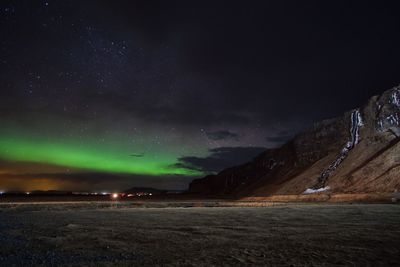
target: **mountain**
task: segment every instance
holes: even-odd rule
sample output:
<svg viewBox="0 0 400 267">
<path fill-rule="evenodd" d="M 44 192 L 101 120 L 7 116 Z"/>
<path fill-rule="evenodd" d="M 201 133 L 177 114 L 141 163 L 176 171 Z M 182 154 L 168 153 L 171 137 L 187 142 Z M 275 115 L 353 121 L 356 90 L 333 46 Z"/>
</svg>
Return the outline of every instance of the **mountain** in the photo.
<svg viewBox="0 0 400 267">
<path fill-rule="evenodd" d="M 394 192 L 400 188 L 400 86 L 391 89 L 378 96 L 373 96 L 363 107 L 346 112 L 343 116 L 315 123 L 312 128 L 296 136 L 280 148 L 266 150 L 251 161 L 242 165 L 226 169 L 217 174 L 194 180 L 189 187 L 189 192 L 216 195 L 253 196 L 263 196 L 297 194 L 309 194 L 321 192 L 334 193 L 363 193 Z"/>
</svg>

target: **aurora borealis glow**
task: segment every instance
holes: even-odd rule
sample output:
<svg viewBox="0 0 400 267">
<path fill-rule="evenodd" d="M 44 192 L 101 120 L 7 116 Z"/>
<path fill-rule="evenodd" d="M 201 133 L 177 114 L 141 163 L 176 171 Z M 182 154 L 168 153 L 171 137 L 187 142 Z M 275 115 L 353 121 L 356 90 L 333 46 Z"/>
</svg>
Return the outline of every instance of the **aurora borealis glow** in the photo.
<svg viewBox="0 0 400 267">
<path fill-rule="evenodd" d="M 129 139 L 113 132 L 107 139 L 101 133 L 95 134 L 90 133 L 78 134 L 70 129 L 63 129 L 68 135 L 54 133 L 49 129 L 41 130 L 37 134 L 23 126 L 17 129 L 10 126 L 0 134 L 0 169 L 4 168 L 4 173 L 0 173 L 0 177 L 3 176 L 3 180 L 10 184 L 10 174 L 14 179 L 31 175 L 37 180 L 35 186 L 28 182 L 23 182 L 30 187 L 16 187 L 16 189 L 57 189 L 61 182 L 56 179 L 62 172 L 69 177 L 81 176 L 86 173 L 84 184 L 96 183 L 101 172 L 103 177 L 109 175 L 111 181 L 120 179 L 125 180 L 124 184 L 129 187 L 129 180 L 144 179 L 151 184 L 163 177 L 167 180 L 176 177 L 183 177 L 187 179 L 204 175 L 203 171 L 177 166 L 178 160 L 182 155 L 182 148 L 174 149 L 175 146 L 168 147 L 158 141 L 154 142 L 154 137 L 132 139 L 132 132 Z M 13 167 L 9 168 L 10 163 L 14 163 Z M 56 126 L 57 121 L 50 124 Z M 33 168 L 35 164 L 42 166 Z M 7 122 L 3 121 L 3 125 L 7 125 Z M 67 185 L 68 189 L 74 185 Z M 107 189 L 105 185 L 100 189 Z M 40 125 L 40 121 L 35 124 Z"/>
<path fill-rule="evenodd" d="M 168 155 L 164 155 L 160 153 L 156 155 L 147 155 L 140 157 L 131 157 L 127 152 L 115 151 L 82 145 L 46 142 L 42 142 L 34 140 L 25 140 L 17 138 L 9 138 L 2 137 L 0 140 L 0 154 L 3 159 L 8 160 L 52 164 L 69 168 L 73 168 L 107 172 L 148 175 L 189 175 L 187 176 L 201 175 L 202 173 L 187 169 L 172 167 L 178 156 Z"/>
</svg>

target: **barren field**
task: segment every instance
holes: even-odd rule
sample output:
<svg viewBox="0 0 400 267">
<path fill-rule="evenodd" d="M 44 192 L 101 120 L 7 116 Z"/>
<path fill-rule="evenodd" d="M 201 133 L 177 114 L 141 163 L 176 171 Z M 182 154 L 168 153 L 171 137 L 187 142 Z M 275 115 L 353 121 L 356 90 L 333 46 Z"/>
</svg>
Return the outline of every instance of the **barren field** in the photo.
<svg viewBox="0 0 400 267">
<path fill-rule="evenodd" d="M 306 204 L 293 204 L 265 207 L 193 207 L 189 205 L 161 203 L 145 207 L 127 203 L 121 204 L 89 202 L 83 203 L 0 204 L 0 258 L 1 266 L 38 266 L 42 265 L 59 266 L 140 266 L 147 265 L 220 266 L 266 265 L 273 266 L 400 266 L 400 205 L 392 204 Z"/>
</svg>

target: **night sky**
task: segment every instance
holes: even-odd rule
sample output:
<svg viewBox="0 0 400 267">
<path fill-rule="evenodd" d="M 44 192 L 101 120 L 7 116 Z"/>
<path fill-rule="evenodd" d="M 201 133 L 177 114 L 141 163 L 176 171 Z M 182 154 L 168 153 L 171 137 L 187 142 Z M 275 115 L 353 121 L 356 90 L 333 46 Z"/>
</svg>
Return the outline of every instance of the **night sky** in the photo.
<svg viewBox="0 0 400 267">
<path fill-rule="evenodd" d="M 0 190 L 120 190 L 135 186 L 147 186 L 170 189 L 184 189 L 192 179 L 249 160 L 266 148 L 276 147 L 320 119 L 333 117 L 360 105 L 370 97 L 400 83 L 400 5 L 393 1 L 165 1 L 31 1 L 0 1 Z"/>
</svg>

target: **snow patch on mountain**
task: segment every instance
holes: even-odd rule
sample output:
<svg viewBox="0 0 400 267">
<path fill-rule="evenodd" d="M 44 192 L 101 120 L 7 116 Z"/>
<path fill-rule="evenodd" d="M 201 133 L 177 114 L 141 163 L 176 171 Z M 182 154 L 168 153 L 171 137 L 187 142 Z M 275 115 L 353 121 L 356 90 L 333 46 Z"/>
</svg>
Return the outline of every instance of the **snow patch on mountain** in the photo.
<svg viewBox="0 0 400 267">
<path fill-rule="evenodd" d="M 310 188 L 304 191 L 303 194 L 312 194 L 317 193 L 324 192 L 330 189 L 330 187 L 328 186 L 325 187 L 316 189 L 310 189 Z"/>
<path fill-rule="evenodd" d="M 353 149 L 360 141 L 360 135 L 359 133 L 360 127 L 364 126 L 360 110 L 356 109 L 351 113 L 350 136 L 350 140 L 346 144 L 341 151 L 339 155 L 336 159 L 328 168 L 323 171 L 318 179 L 317 183 L 314 187 L 306 189 L 302 194 L 310 194 L 320 192 L 327 188 L 326 184 L 330 175 L 334 172 L 345 159 L 348 155 L 349 151 Z"/>
</svg>

